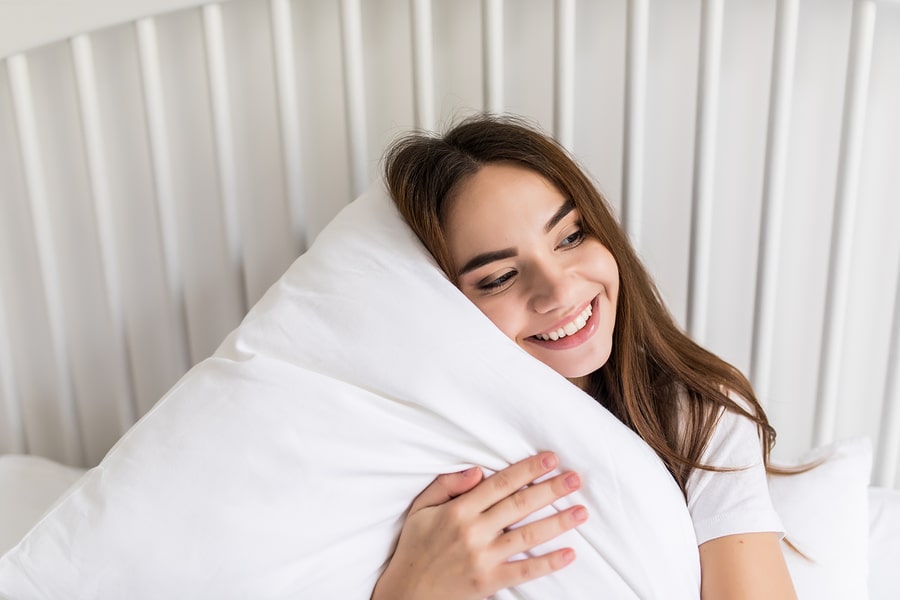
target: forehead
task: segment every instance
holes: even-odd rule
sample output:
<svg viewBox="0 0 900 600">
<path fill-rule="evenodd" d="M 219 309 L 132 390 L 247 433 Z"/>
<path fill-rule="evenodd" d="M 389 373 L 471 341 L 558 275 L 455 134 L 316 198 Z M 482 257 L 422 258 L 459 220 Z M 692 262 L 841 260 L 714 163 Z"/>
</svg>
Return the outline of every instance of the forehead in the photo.
<svg viewBox="0 0 900 600">
<path fill-rule="evenodd" d="M 515 164 L 505 163 L 493 163 L 485 166 L 461 185 L 451 202 L 447 215 L 446 231 L 451 253 L 456 261 L 467 251 L 481 251 L 495 247 L 514 246 L 520 243 L 526 243 L 529 237 L 544 234 L 544 226 L 567 200 L 546 178 L 534 171 Z"/>
<path fill-rule="evenodd" d="M 565 198 L 551 182 L 535 171 L 513 163 L 492 163 L 484 166 L 475 174 L 462 183 L 448 207 L 447 219 L 449 228 L 459 228 L 479 222 L 478 216 L 484 217 L 493 214 L 524 215 L 557 210 Z"/>
</svg>

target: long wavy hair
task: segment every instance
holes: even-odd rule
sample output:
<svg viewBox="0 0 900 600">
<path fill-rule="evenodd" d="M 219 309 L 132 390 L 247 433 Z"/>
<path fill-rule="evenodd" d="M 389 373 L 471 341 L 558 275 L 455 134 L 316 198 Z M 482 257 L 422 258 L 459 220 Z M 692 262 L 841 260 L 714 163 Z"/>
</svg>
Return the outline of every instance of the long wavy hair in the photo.
<svg viewBox="0 0 900 600">
<path fill-rule="evenodd" d="M 560 144 L 519 118 L 481 114 L 464 120 L 442 135 L 411 133 L 393 143 L 383 158 L 388 189 L 401 214 L 450 279 L 458 284 L 458 276 L 450 258 L 445 232 L 447 212 L 460 185 L 489 163 L 514 163 L 542 175 L 575 204 L 585 233 L 598 239 L 612 254 L 618 264 L 620 285 L 611 355 L 603 367 L 589 375 L 586 391 L 655 449 L 685 494 L 687 479 L 694 468 L 721 470 L 701 463 L 701 455 L 712 434 L 722 407 L 736 412 L 757 423 L 765 465 L 776 436 L 746 377 L 737 369 L 700 346 L 681 330 L 664 304 L 655 285 L 601 193 L 574 160 Z M 746 406 L 733 400 L 733 394 L 745 400 Z"/>
</svg>

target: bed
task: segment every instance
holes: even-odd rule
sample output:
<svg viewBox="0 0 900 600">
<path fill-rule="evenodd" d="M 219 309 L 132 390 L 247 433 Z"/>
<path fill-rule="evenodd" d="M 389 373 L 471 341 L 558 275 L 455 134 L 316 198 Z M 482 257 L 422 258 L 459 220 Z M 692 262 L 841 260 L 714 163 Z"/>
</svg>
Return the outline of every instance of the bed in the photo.
<svg viewBox="0 0 900 600">
<path fill-rule="evenodd" d="M 892 567 L 900 556 L 900 205 L 900 184 L 900 76 L 900 4 L 890 0 L 648 2 L 355 0 L 238 0 L 209 4 L 171 0 L 115 2 L 84 0 L 78 3 L 0 3 L 0 485 L 4 542 L 11 548 L 82 473 L 100 462 L 114 444 L 192 367 L 210 355 L 333 218 L 379 180 L 380 156 L 390 140 L 411 128 L 438 129 L 477 109 L 522 114 L 551 132 L 574 153 L 610 199 L 679 322 L 699 341 L 748 373 L 778 433 L 775 459 L 786 463 L 827 446 L 839 448 L 828 475 L 771 483 L 787 512 L 814 493 L 834 498 L 846 475 L 857 483 L 851 505 L 824 507 L 820 518 L 847 525 L 827 542 L 846 542 L 832 559 L 851 565 L 873 598 L 897 598 L 900 586 Z"/>
</svg>

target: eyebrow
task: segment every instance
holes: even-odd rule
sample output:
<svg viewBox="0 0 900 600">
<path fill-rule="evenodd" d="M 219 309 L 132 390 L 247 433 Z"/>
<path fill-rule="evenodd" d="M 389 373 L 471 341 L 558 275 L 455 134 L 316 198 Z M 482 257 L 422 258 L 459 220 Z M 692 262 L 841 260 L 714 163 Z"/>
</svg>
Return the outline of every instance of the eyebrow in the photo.
<svg viewBox="0 0 900 600">
<path fill-rule="evenodd" d="M 469 260 L 459 271 L 458 276 L 463 275 L 493 262 L 513 257 L 518 254 L 517 248 L 513 247 L 499 250 L 482 253 L 477 255 Z M 575 206 L 571 200 L 567 200 L 544 226 L 545 232 L 549 233 L 564 217 L 574 210 Z"/>
<path fill-rule="evenodd" d="M 463 266 L 458 275 L 460 276 L 493 262 L 513 257 L 519 253 L 516 247 L 488 252 L 477 255 L 471 259 Z"/>
<path fill-rule="evenodd" d="M 566 201 L 548 222 L 545 226 L 545 232 L 549 233 L 563 218 L 575 209 L 574 203 L 571 199 Z"/>
</svg>

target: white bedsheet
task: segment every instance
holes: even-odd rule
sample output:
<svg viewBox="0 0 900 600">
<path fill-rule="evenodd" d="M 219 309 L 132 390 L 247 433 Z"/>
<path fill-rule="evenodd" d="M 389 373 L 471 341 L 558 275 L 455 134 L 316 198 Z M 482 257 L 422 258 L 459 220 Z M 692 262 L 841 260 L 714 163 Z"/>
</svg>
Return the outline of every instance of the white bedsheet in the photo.
<svg viewBox="0 0 900 600">
<path fill-rule="evenodd" d="M 213 356 L 197 366 L 14 548 L 0 560 L 0 595 L 16 598 L 367 598 L 389 553 L 410 500 L 438 474 L 477 464 L 494 471 L 543 449 L 556 450 L 563 468 L 581 472 L 585 488 L 552 510 L 580 502 L 590 507 L 590 521 L 547 547 L 573 546 L 579 556 L 573 565 L 556 574 L 498 594 L 497 598 L 698 598 L 699 568 L 694 532 L 679 490 L 652 451 L 598 404 L 510 342 L 448 283 L 400 219 L 380 184 L 345 210 L 267 294 Z"/>
</svg>

